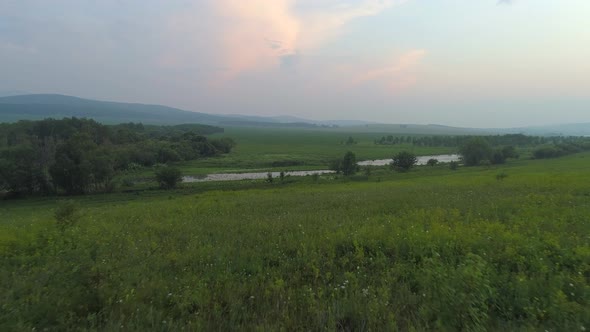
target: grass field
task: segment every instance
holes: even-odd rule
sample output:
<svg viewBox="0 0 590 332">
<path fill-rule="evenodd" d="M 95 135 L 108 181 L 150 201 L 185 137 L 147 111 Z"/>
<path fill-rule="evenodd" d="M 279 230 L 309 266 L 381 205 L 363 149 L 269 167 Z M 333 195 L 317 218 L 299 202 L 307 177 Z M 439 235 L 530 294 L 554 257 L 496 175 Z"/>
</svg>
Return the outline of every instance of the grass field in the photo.
<svg viewBox="0 0 590 332">
<path fill-rule="evenodd" d="M 172 192 L 152 191 L 78 197 L 72 226 L 58 228 L 53 213 L 64 201 L 46 198 L 0 202 L 0 330 L 146 330 L 167 331 L 190 330 L 448 330 L 521 330 L 580 331 L 590 328 L 590 154 L 579 154 L 559 159 L 538 161 L 519 160 L 500 167 L 461 168 L 454 172 L 445 167 L 421 167 L 409 173 L 395 173 L 382 169 L 367 177 L 344 179 L 331 177 L 288 179 L 287 183 L 243 182 L 189 185 Z"/>
<path fill-rule="evenodd" d="M 419 155 L 443 154 L 457 152 L 452 148 L 441 148 L 415 147 L 409 144 L 391 146 L 375 145 L 374 140 L 389 134 L 385 132 L 363 132 L 347 131 L 343 128 L 329 129 L 273 128 L 255 128 L 227 127 L 224 134 L 211 135 L 211 137 L 229 137 L 237 141 L 237 146 L 230 154 L 208 159 L 198 160 L 181 164 L 184 173 L 193 175 L 220 172 L 231 172 L 242 171 L 246 169 L 267 171 L 268 170 L 280 171 L 286 168 L 293 170 L 325 169 L 333 159 L 341 158 L 348 151 L 354 151 L 358 160 L 381 159 L 391 158 L 395 153 L 404 150 L 411 151 Z M 358 143 L 351 145 L 342 144 L 350 136 Z"/>
</svg>

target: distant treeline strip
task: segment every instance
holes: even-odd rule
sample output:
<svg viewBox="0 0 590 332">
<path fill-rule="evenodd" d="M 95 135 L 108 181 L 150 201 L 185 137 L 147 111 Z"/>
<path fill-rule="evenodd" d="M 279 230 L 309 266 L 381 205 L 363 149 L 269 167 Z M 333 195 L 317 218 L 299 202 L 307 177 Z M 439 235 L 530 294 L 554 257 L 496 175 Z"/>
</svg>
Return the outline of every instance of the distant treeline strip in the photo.
<svg viewBox="0 0 590 332">
<path fill-rule="evenodd" d="M 509 151 L 508 158 L 513 157 L 513 151 L 514 147 L 525 147 L 536 148 L 533 152 L 533 158 L 538 159 L 554 158 L 584 151 L 590 151 L 590 138 L 586 137 L 570 136 L 554 136 L 550 137 L 536 136 L 528 136 L 520 134 L 509 134 L 505 135 L 473 136 L 400 136 L 388 135 L 374 141 L 375 144 L 382 145 L 411 144 L 416 146 L 439 147 L 457 147 L 461 150 L 467 150 L 474 140 L 481 140 L 481 144 L 488 145 L 488 153 L 490 161 L 501 161 L 506 159 L 500 156 L 501 150 Z M 502 147 L 495 152 L 491 151 L 491 147 Z"/>
<path fill-rule="evenodd" d="M 450 136 L 398 136 L 392 135 L 384 136 L 374 141 L 374 144 L 381 145 L 411 144 L 416 146 L 439 147 L 459 147 L 464 145 L 474 137 L 482 137 L 486 142 L 492 146 L 505 146 L 510 145 L 519 147 L 536 146 L 547 144 L 557 144 L 565 141 L 578 140 L 578 137 L 555 137 L 529 136 L 521 134 L 505 134 L 507 135 L 470 136 L 472 135 Z"/>
<path fill-rule="evenodd" d="M 74 118 L 48 119 L 37 121 L 22 121 L 11 124 L 0 124 L 0 191 L 7 191 L 14 194 L 54 194 L 61 191 L 70 194 L 79 194 L 111 190 L 113 185 L 112 180 L 117 172 L 140 167 L 208 157 L 224 153 L 229 153 L 236 144 L 231 138 L 209 139 L 203 135 L 223 132 L 223 128 L 203 125 L 151 126 L 133 123 L 108 126 L 89 119 Z"/>
</svg>

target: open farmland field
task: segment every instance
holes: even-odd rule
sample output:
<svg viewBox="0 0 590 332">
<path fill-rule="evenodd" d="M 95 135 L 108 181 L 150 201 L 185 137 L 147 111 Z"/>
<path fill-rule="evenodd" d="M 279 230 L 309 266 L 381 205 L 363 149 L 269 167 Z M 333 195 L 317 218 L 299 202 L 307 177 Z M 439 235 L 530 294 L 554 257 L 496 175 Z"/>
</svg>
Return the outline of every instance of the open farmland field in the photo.
<svg viewBox="0 0 590 332">
<path fill-rule="evenodd" d="M 57 224 L 53 213 L 65 202 L 42 198 L 0 203 L 0 330 L 158 330 L 162 331 L 197 330 L 523 330 L 580 331 L 590 327 L 590 153 L 549 160 L 518 160 L 499 167 L 471 167 L 452 171 L 445 167 L 423 168 L 400 174 L 382 170 L 366 179 L 303 178 L 286 183 L 240 182 L 216 187 L 211 184 L 186 185 L 177 191 L 100 195 L 76 198 L 74 211 Z"/>
</svg>

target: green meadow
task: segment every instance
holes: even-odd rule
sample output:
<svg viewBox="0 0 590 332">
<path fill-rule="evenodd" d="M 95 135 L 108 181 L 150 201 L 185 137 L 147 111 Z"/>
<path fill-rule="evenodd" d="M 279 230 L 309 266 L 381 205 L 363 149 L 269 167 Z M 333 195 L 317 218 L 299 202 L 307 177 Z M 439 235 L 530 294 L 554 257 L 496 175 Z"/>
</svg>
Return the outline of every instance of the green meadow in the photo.
<svg viewBox="0 0 590 332">
<path fill-rule="evenodd" d="M 191 175 L 204 174 L 215 172 L 240 172 L 246 169 L 253 170 L 269 170 L 280 171 L 285 169 L 294 170 L 326 169 L 332 160 L 340 158 L 348 151 L 354 151 L 358 160 L 383 159 L 391 158 L 395 153 L 405 150 L 411 151 L 419 155 L 428 155 L 453 153 L 457 150 L 453 148 L 429 147 L 416 147 L 410 144 L 402 144 L 391 146 L 374 144 L 374 140 L 392 132 L 372 132 L 368 131 L 360 132 L 343 128 L 324 129 L 280 128 L 260 128 L 226 127 L 224 133 L 211 135 L 212 138 L 229 137 L 233 139 L 238 143 L 231 153 L 213 158 L 192 161 L 180 165 L 184 172 Z M 350 136 L 357 142 L 350 145 L 344 144 Z"/>
<path fill-rule="evenodd" d="M 462 167 L 454 171 L 445 166 L 419 167 L 407 173 L 396 173 L 384 168 L 350 178 L 334 176 L 287 178 L 284 182 L 244 181 L 225 183 L 186 184 L 174 191 L 153 190 L 86 196 L 72 199 L 38 198 L 0 202 L 0 331 L 48 330 L 117 331 L 204 331 L 215 330 L 440 331 L 585 331 L 590 325 L 590 153 L 549 160 L 517 160 L 501 166 Z M 290 145 L 288 135 L 271 141 L 250 132 L 231 158 L 258 152 L 272 160 L 279 158 L 282 144 L 291 147 L 285 158 L 306 156 L 320 163 L 324 155 L 337 156 L 350 147 L 338 145 L 347 135 L 309 133 L 310 144 Z M 374 145 L 357 157 L 388 157 L 393 151 Z M 358 145 L 365 144 L 363 136 L 357 135 Z"/>
</svg>

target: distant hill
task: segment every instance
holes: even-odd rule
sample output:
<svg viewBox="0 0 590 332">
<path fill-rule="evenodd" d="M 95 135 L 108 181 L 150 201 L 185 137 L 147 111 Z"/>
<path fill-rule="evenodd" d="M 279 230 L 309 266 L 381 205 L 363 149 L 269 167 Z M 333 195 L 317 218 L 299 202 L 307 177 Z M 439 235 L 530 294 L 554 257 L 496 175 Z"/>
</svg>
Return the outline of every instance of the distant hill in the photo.
<svg viewBox="0 0 590 332">
<path fill-rule="evenodd" d="M 520 133 L 528 135 L 551 136 L 590 136 L 590 122 L 586 123 L 562 124 L 555 125 L 537 126 L 505 129 L 501 129 L 500 132 L 511 133 Z"/>
<path fill-rule="evenodd" d="M 166 106 L 134 103 L 124 103 L 92 100 L 69 96 L 54 94 L 26 94 L 28 95 L 0 96 L 0 122 L 15 122 L 19 120 L 37 120 L 51 117 L 58 119 L 65 117 L 91 118 L 97 121 L 107 124 L 114 124 L 132 122 L 140 122 L 145 124 L 166 125 L 189 124 L 193 123 L 222 126 L 270 127 L 285 128 L 300 127 L 305 128 L 342 127 L 342 130 L 353 131 L 406 134 L 445 135 L 465 135 L 519 133 L 530 135 L 537 135 L 590 136 L 590 123 L 569 124 L 546 126 L 536 126 L 517 128 L 490 128 L 486 129 L 453 127 L 433 124 L 429 125 L 407 124 L 381 124 L 355 120 L 316 121 L 290 116 L 275 116 L 271 117 L 240 115 L 218 115 L 187 111 Z"/>
<path fill-rule="evenodd" d="M 0 97 L 0 122 L 12 122 L 20 120 L 36 120 L 46 118 L 80 117 L 91 118 L 103 123 L 141 122 L 147 124 L 175 124 L 190 123 L 217 124 L 221 122 L 235 120 L 234 118 L 195 112 L 191 112 L 165 106 L 142 104 L 99 101 L 61 95 L 43 94 L 25 95 Z"/>
</svg>

